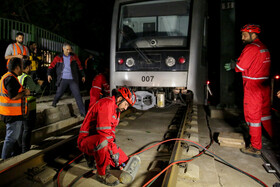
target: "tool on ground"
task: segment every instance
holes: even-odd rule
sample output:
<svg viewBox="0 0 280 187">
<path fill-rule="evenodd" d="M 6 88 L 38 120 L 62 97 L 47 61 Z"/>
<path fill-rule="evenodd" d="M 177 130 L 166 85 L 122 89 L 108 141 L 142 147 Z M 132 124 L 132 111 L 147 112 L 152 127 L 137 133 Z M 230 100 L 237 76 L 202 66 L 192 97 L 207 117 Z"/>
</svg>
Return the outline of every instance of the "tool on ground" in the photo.
<svg viewBox="0 0 280 187">
<path fill-rule="evenodd" d="M 141 160 L 139 156 L 135 155 L 133 156 L 129 159 L 129 160 L 127 164 L 124 168 L 120 176 L 120 179 L 119 179 L 121 183 L 126 184 L 127 184 L 133 181 L 136 175 L 141 163 Z"/>
</svg>

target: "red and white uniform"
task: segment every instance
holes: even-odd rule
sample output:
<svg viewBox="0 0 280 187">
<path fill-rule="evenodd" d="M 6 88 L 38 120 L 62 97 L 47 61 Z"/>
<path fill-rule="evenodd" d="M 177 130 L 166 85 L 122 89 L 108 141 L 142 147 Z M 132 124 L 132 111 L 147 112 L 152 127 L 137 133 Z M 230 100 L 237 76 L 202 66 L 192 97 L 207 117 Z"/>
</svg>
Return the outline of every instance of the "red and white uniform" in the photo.
<svg viewBox="0 0 280 187">
<path fill-rule="evenodd" d="M 104 75 L 100 73 L 101 74 L 96 75 L 93 81 L 92 82 L 92 87 L 90 91 L 90 99 L 89 108 L 95 104 L 100 98 L 100 95 L 103 88 L 105 92 L 108 96 L 110 93 L 110 91 L 109 84 L 108 84 Z"/>
<path fill-rule="evenodd" d="M 118 157 L 118 164 L 121 164 L 127 161 L 128 159 L 127 155 L 115 144 L 115 129 L 119 122 L 120 112 L 117 111 L 118 106 L 116 105 L 115 96 L 100 99 L 88 112 L 81 127 L 77 143 L 80 150 L 88 155 L 94 156 L 97 166 L 97 171 L 99 175 L 105 175 L 106 171 L 106 168 L 109 164 L 115 167 L 115 163 L 111 156 L 113 155 Z"/>
<path fill-rule="evenodd" d="M 237 61 L 236 68 L 235 67 L 236 72 L 242 72 L 244 92 L 244 113 L 245 119 L 249 127 L 249 131 L 251 138 L 251 143 L 254 148 L 258 149 L 262 149 L 262 140 L 261 123 L 270 136 L 272 136 L 271 116 L 270 111 L 270 83 L 269 79 L 271 62 L 269 50 L 265 46 L 258 38 L 251 43 L 246 45 Z"/>
</svg>

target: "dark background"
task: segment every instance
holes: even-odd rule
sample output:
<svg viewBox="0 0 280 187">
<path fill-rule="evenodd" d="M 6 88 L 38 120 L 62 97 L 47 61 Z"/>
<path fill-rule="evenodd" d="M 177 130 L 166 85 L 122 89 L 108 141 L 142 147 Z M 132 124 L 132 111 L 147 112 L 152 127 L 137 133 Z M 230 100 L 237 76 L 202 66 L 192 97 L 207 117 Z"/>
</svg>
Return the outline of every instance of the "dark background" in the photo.
<svg viewBox="0 0 280 187">
<path fill-rule="evenodd" d="M 55 1 L 53 0 L 12 0 L 2 0 L 0 8 L 0 17 L 8 18 L 33 24 L 49 30 L 62 36 L 73 42 L 83 48 L 99 51 L 109 51 L 111 22 L 114 0 L 109 0 L 104 1 L 100 0 L 96 1 L 88 0 Z M 236 16 L 236 35 L 227 37 L 235 37 L 237 49 L 236 52 L 238 56 L 243 48 L 240 37 L 240 27 L 248 23 L 253 23 L 261 25 L 262 29 L 261 39 L 268 47 L 272 53 L 276 53 L 276 41 L 279 37 L 276 35 L 278 28 L 278 20 L 279 16 L 277 13 L 277 1 L 235 0 Z M 221 4 L 220 0 L 209 0 L 209 36 L 210 44 L 215 47 L 219 47 L 218 45 L 220 40 L 219 35 L 220 27 L 219 23 L 220 17 Z M 210 42 L 213 37 L 216 42 Z"/>
<path fill-rule="evenodd" d="M 65 1 L 43 0 L 2 0 L 0 8 L 0 17 L 8 18 L 33 24 L 44 28 L 64 37 L 83 48 L 97 51 L 105 54 L 105 61 L 109 60 L 111 22 L 114 0 L 77 0 Z M 260 24 L 262 31 L 260 37 L 261 41 L 266 44 L 271 53 L 272 65 L 272 76 L 280 72 L 278 56 L 278 44 L 280 43 L 278 33 L 279 18 L 278 11 L 278 1 L 235 0 L 235 26 L 234 30 L 235 35 L 229 35 L 226 37 L 234 37 L 235 44 L 235 58 L 238 58 L 244 46 L 242 46 L 240 28 L 244 25 L 249 23 Z M 221 28 L 220 25 L 221 0 L 208 0 L 209 7 L 208 11 L 209 17 L 209 28 L 208 32 L 209 36 L 208 48 L 209 78 L 214 81 L 213 89 L 217 91 L 215 104 L 219 103 L 219 96 L 220 64 L 226 62 L 220 62 L 220 42 L 225 39 L 220 37 Z M 224 0 L 221 2 L 232 2 Z"/>
<path fill-rule="evenodd" d="M 109 45 L 111 20 L 114 0 L 74 0 L 68 1 L 60 0 L 62 1 L 48 0 L 2 0 L 0 8 L 0 17 L 2 17 L 20 21 L 30 23 L 48 30 L 62 36 L 83 48 L 99 51 L 103 51 L 107 49 Z"/>
</svg>

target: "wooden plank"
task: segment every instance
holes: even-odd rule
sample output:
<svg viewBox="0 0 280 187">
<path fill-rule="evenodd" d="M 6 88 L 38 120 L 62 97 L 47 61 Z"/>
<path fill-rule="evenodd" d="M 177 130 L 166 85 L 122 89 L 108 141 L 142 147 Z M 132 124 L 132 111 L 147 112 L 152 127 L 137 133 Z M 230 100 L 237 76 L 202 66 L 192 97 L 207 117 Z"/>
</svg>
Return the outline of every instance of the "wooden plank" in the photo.
<svg viewBox="0 0 280 187">
<path fill-rule="evenodd" d="M 223 141 L 219 142 L 220 144 L 220 146 L 228 147 L 241 148 L 245 148 L 245 141 L 244 143 L 236 142 L 230 142 Z"/>
<path fill-rule="evenodd" d="M 236 142 L 243 143 L 244 141 L 243 135 L 240 133 L 225 132 L 221 132 L 218 137 L 219 142 L 221 141 L 232 142 Z"/>
</svg>

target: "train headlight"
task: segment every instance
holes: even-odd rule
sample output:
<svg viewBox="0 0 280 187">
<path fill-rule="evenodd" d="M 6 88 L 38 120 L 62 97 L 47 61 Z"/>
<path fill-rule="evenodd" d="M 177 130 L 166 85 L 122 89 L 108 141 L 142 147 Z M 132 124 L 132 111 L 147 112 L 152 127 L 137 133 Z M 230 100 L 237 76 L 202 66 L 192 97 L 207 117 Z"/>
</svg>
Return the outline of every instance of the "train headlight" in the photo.
<svg viewBox="0 0 280 187">
<path fill-rule="evenodd" d="M 126 65 L 129 67 L 131 67 L 135 65 L 135 60 L 132 58 L 128 58 L 126 61 Z"/>
<path fill-rule="evenodd" d="M 167 57 L 165 61 L 166 65 L 169 67 L 171 67 L 175 65 L 175 59 L 172 57 Z"/>
</svg>

